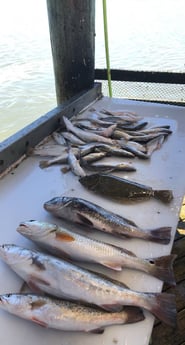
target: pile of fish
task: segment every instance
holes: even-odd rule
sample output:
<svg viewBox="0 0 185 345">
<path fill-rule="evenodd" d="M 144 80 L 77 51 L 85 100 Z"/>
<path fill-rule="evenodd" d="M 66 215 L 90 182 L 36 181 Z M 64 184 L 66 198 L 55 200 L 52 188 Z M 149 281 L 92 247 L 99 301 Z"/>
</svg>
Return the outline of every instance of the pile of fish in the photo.
<svg viewBox="0 0 185 345">
<path fill-rule="evenodd" d="M 0 244 L 0 258 L 26 282 L 31 292 L 27 293 L 12 293 L 0 295 L 0 308 L 42 326 L 68 331 L 81 331 L 101 334 L 107 326 L 139 322 L 145 319 L 145 309 L 163 322 L 173 327 L 176 323 L 176 313 L 175 296 L 169 293 L 141 292 L 133 290 L 121 282 L 99 273 L 81 267 L 79 263 L 85 263 L 103 266 L 115 271 L 120 271 L 124 268 L 141 271 L 172 286 L 176 285 L 172 266 L 176 255 L 167 255 L 155 258 L 141 258 L 124 248 L 89 237 L 83 232 L 70 229 L 70 224 L 76 227 L 79 223 L 86 232 L 90 228 L 123 238 L 133 238 L 165 245 L 169 244 L 171 237 L 171 226 L 165 226 L 152 229 L 142 229 L 133 221 L 110 211 L 98 205 L 79 197 L 60 196 L 47 201 L 43 205 L 44 209 L 54 217 L 61 218 L 68 222 L 69 227 L 60 226 L 56 224 L 32 220 L 21 222 L 17 228 L 18 233 L 30 240 L 41 249 L 35 250 L 24 248 L 14 244 Z M 70 120 L 63 116 L 65 129 L 53 133 L 53 144 L 45 144 L 32 150 L 32 155 L 51 156 L 49 160 L 40 162 L 40 167 L 44 168 L 56 163 L 68 165 L 62 168 L 63 173 L 70 170 L 79 177 L 79 182 L 91 191 L 112 199 L 135 201 L 142 199 L 156 198 L 165 203 L 169 203 L 173 198 L 172 190 L 155 190 L 151 187 L 109 174 L 114 171 L 136 171 L 133 163 L 124 161 L 136 157 L 144 159 L 149 159 L 154 151 L 160 148 L 166 137 L 172 132 L 168 125 L 144 128 L 149 124 L 136 114 L 131 112 L 114 112 L 103 109 L 99 111 L 92 109 L 87 113 L 81 114 Z M 120 157 L 122 162 L 116 163 L 102 161 L 105 157 Z"/>
<path fill-rule="evenodd" d="M 132 162 L 128 160 L 138 157 L 144 159 L 149 159 L 154 151 L 160 149 L 165 139 L 172 131 L 169 125 L 155 126 L 149 126 L 148 122 L 143 120 L 140 116 L 132 112 L 122 111 L 115 112 L 103 109 L 99 111 L 91 108 L 89 111 L 78 115 L 71 119 L 63 116 L 63 126 L 62 130 L 53 133 L 53 138 L 54 142 L 51 144 L 40 145 L 31 151 L 31 155 L 46 156 L 53 157 L 48 160 L 43 160 L 39 163 L 42 169 L 54 164 L 67 164 L 67 166 L 61 170 L 64 172 L 70 170 L 76 175 L 80 177 L 86 176 L 90 171 L 107 173 L 114 171 L 136 171 L 136 168 Z M 106 157 L 114 157 L 122 161 L 116 162 L 109 159 L 108 162 L 103 159 Z"/>
</svg>

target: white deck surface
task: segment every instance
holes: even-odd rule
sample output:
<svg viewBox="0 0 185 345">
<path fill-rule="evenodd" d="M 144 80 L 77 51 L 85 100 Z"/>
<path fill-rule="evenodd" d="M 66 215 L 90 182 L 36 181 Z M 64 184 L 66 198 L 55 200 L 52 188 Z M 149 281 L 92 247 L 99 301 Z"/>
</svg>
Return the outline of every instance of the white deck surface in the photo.
<svg viewBox="0 0 185 345">
<path fill-rule="evenodd" d="M 93 237 L 100 238 L 131 250 L 142 257 L 154 257 L 168 254 L 171 252 L 182 199 L 185 192 L 185 180 L 184 176 L 185 168 L 185 108 L 151 103 L 139 102 L 116 99 L 110 99 L 105 97 L 94 104 L 95 109 L 105 108 L 115 110 L 125 110 L 134 111 L 148 120 L 151 125 L 162 124 L 169 124 L 174 132 L 168 137 L 160 150 L 154 152 L 150 160 L 145 161 L 135 158 L 133 162 L 137 169 L 135 173 L 119 173 L 119 175 L 145 184 L 157 189 L 173 189 L 174 199 L 170 204 L 166 205 L 154 199 L 129 205 L 121 204 L 98 196 L 82 187 L 77 178 L 72 173 L 62 174 L 58 165 L 41 170 L 38 165 L 40 158 L 30 157 L 25 160 L 12 172 L 0 180 L 0 243 L 13 243 L 32 248 L 33 244 L 17 233 L 16 229 L 20 222 L 32 219 L 47 221 L 60 224 L 60 220 L 50 216 L 43 208 L 43 203 L 53 197 L 63 195 L 77 196 L 85 198 L 121 215 L 131 219 L 145 229 L 163 226 L 172 226 L 173 232 L 171 243 L 167 245 L 162 245 L 136 240 L 121 240 L 96 232 L 87 234 Z M 114 326 L 107 328 L 102 335 L 63 332 L 45 329 L 0 310 L 0 344 L 5 345 L 49 345 L 53 344 L 58 345 L 114 345 L 148 345 L 152 329 L 154 318 L 149 313 L 145 313 L 146 319 L 140 323 L 122 326 Z M 162 282 L 145 274 L 129 270 L 119 273 L 93 266 L 94 268 L 126 283 L 130 288 L 141 291 L 154 292 L 160 292 L 162 288 Z M 19 292 L 23 282 L 8 268 L 6 264 L 0 261 L 0 293 Z"/>
</svg>

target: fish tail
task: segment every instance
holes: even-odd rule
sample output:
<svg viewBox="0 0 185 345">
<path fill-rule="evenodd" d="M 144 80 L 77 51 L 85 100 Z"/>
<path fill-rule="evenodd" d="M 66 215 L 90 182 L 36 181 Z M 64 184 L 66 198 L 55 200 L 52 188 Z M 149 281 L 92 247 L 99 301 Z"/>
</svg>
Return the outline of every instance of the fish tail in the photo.
<svg viewBox="0 0 185 345">
<path fill-rule="evenodd" d="M 147 239 L 153 242 L 164 244 L 169 244 L 169 243 L 171 239 L 171 227 L 158 227 L 160 228 L 152 229 L 147 231 Z"/>
<path fill-rule="evenodd" d="M 177 256 L 172 254 L 172 255 L 163 256 L 153 259 L 148 259 L 148 263 L 149 262 L 151 266 L 150 273 L 157 278 L 173 286 L 175 286 L 176 285 L 175 280 L 173 269 L 173 263 L 175 259 Z"/>
<path fill-rule="evenodd" d="M 141 321 L 145 319 L 145 317 L 141 308 L 133 306 L 125 306 L 123 309 L 122 314 L 123 312 L 123 317 L 124 323 L 133 323 Z"/>
<path fill-rule="evenodd" d="M 160 200 L 165 203 L 169 203 L 173 198 L 173 194 L 171 190 L 154 190 L 154 196 L 155 198 Z"/>
<path fill-rule="evenodd" d="M 43 160 L 39 162 L 39 167 L 42 169 L 46 168 L 47 166 L 48 168 L 48 161 L 47 160 Z"/>
<path fill-rule="evenodd" d="M 176 307 L 175 296 L 174 294 L 164 293 L 158 293 L 150 297 L 152 298 L 153 296 L 152 307 L 150 308 L 150 312 L 160 320 L 168 325 L 172 327 L 175 327 L 176 325 L 176 318 L 177 314 Z"/>
</svg>

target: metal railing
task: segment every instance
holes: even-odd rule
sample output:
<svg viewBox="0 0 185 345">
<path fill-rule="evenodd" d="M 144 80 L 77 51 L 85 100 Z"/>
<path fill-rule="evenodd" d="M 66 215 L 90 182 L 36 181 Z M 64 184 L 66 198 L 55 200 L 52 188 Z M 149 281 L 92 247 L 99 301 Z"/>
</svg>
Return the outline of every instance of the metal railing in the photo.
<svg viewBox="0 0 185 345">
<path fill-rule="evenodd" d="M 161 102 L 185 106 L 185 73 L 165 72 L 135 71 L 129 70 L 122 70 L 112 69 L 111 74 L 113 97 L 118 97 L 130 99 L 144 100 L 148 101 Z M 107 69 L 95 69 L 95 80 L 102 81 L 102 86 L 104 95 L 108 95 L 107 73 Z"/>
</svg>

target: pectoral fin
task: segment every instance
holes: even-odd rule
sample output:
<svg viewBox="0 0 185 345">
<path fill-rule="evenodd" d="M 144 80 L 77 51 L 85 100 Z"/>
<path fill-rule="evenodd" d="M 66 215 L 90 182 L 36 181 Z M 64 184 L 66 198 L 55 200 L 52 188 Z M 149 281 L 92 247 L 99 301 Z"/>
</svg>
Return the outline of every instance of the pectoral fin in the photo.
<svg viewBox="0 0 185 345">
<path fill-rule="evenodd" d="M 75 238 L 72 236 L 64 232 L 60 231 L 56 231 L 56 239 L 60 241 L 66 242 L 70 242 L 75 241 Z"/>
<path fill-rule="evenodd" d="M 48 324 L 43 321 L 42 321 L 35 317 L 32 317 L 31 320 L 35 323 L 45 328 L 49 327 L 48 326 Z"/>
<path fill-rule="evenodd" d="M 115 304 L 117 303 L 113 304 L 105 304 L 100 306 L 107 311 L 114 312 L 120 312 L 123 308 L 123 306 L 119 304 Z"/>
<path fill-rule="evenodd" d="M 104 329 L 100 328 L 99 329 L 95 329 L 90 331 L 90 333 L 97 334 L 103 334 L 104 333 Z"/>
<path fill-rule="evenodd" d="M 117 271 L 121 271 L 122 269 L 122 268 L 119 264 L 108 262 L 101 262 L 102 265 L 109 268 Z"/>
</svg>

